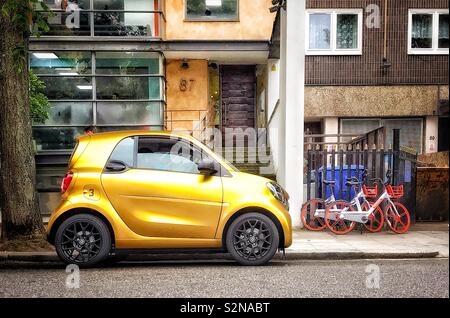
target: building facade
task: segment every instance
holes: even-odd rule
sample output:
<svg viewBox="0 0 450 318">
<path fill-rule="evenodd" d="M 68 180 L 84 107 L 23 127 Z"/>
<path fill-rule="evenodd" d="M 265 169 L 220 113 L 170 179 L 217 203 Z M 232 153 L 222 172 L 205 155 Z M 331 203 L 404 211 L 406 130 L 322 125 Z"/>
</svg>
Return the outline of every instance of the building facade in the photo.
<svg viewBox="0 0 450 318">
<path fill-rule="evenodd" d="M 205 128 L 215 128 L 222 133 L 229 129 L 255 128 L 257 139 L 267 133 L 267 140 L 262 138 L 271 148 L 270 160 L 278 181 L 290 192 L 292 217 L 295 225 L 300 225 L 299 210 L 304 199 L 303 165 L 304 137 L 308 134 L 364 134 L 381 126 L 387 127 L 386 148 L 391 142 L 393 128 L 401 129 L 401 145 L 420 154 L 448 150 L 448 2 L 443 0 L 341 0 L 306 0 L 280 1 L 288 6 L 273 14 L 269 10 L 274 4 L 269 0 L 44 0 L 56 14 L 49 18 L 50 31 L 30 41 L 30 68 L 44 81 L 51 104 L 50 118 L 43 124 L 34 124 L 34 137 L 37 151 L 38 181 L 42 212 L 49 212 L 59 199 L 58 188 L 74 143 L 74 138 L 91 125 L 97 131 L 125 129 L 183 130 L 208 143 L 211 137 L 205 135 Z M 321 142 L 337 142 L 338 137 L 322 137 Z"/>
<path fill-rule="evenodd" d="M 401 129 L 401 144 L 420 153 L 427 153 L 448 150 L 448 140 L 445 135 L 448 128 L 448 113 L 442 112 L 441 107 L 448 102 L 449 9 L 447 1 L 440 0 L 426 1 L 415 0 L 401 1 L 321 1 L 309 0 L 307 4 L 305 23 L 309 40 L 307 39 L 305 78 L 305 113 L 306 129 L 327 134 L 346 133 L 362 134 L 382 126 L 387 127 L 387 143 L 392 143 L 392 129 L 396 128 Z M 324 36 L 331 30 L 331 38 Z M 439 133 L 439 122 L 442 128 Z"/>
<path fill-rule="evenodd" d="M 448 150 L 448 91 L 449 15 L 448 2 L 443 0 L 410 0 L 400 1 L 382 0 L 376 1 L 354 0 L 331 1 L 325 0 L 306 0 L 293 3 L 287 0 L 287 9 L 279 12 L 272 37 L 268 70 L 269 75 L 268 122 L 270 140 L 277 177 L 284 182 L 289 192 L 297 196 L 296 203 L 305 200 L 302 176 L 288 183 L 291 171 L 295 171 L 296 177 L 304 174 L 295 166 L 288 167 L 290 160 L 295 159 L 296 165 L 305 166 L 297 162 L 303 159 L 303 142 L 308 135 L 323 135 L 314 141 L 331 145 L 351 137 L 335 137 L 340 134 L 362 135 L 380 127 L 386 127 L 385 148 L 393 143 L 393 129 L 400 129 L 400 145 L 411 152 L 430 153 Z M 303 75 L 303 79 L 288 76 L 290 68 Z M 299 142 L 290 142 L 285 138 L 296 127 L 292 134 Z M 302 117 L 303 125 L 290 119 L 298 114 Z M 291 41 L 303 41 L 304 47 L 293 45 Z M 300 96 L 302 81 L 304 80 L 304 95 Z M 300 84 L 290 87 L 291 83 L 293 80 Z M 298 15 L 304 17 L 299 23 Z M 292 105 L 292 100 L 296 101 L 297 105 Z"/>
<path fill-rule="evenodd" d="M 126 129 L 183 130 L 200 138 L 206 127 L 223 130 L 230 128 L 251 129 L 265 123 L 265 80 L 270 41 L 275 14 L 270 12 L 271 0 L 43 0 L 54 13 L 48 19 L 49 31 L 30 40 L 29 68 L 46 84 L 46 92 L 51 104 L 49 119 L 44 123 L 34 123 L 33 135 L 36 148 L 37 176 L 42 212 L 47 215 L 59 200 L 59 185 L 77 137 L 89 127 L 99 132 Z"/>
</svg>

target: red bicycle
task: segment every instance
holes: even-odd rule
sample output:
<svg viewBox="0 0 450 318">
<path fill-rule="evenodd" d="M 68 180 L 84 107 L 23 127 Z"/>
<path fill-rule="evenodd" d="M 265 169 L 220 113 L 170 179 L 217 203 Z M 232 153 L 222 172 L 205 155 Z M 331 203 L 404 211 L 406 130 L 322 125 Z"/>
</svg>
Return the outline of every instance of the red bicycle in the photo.
<svg viewBox="0 0 450 318">
<path fill-rule="evenodd" d="M 398 234 L 402 234 L 408 231 L 411 222 L 409 212 L 403 204 L 392 201 L 402 197 L 404 193 L 403 185 L 394 186 L 378 178 L 375 178 L 371 181 L 378 182 L 385 187 L 384 191 L 374 204 L 366 200 L 362 206 L 359 199 L 364 197 L 364 192 L 369 192 L 367 188 L 356 195 L 354 199 L 342 208 L 332 204 L 327 207 L 325 213 L 325 222 L 327 227 L 333 232 L 337 234 L 345 234 L 353 230 L 357 223 L 361 223 L 367 226 L 365 227 L 373 232 L 381 229 L 385 220 L 392 231 Z M 386 200 L 387 204 L 383 214 L 380 215 L 380 204 Z M 357 180 L 349 181 L 350 185 L 357 185 Z"/>
</svg>

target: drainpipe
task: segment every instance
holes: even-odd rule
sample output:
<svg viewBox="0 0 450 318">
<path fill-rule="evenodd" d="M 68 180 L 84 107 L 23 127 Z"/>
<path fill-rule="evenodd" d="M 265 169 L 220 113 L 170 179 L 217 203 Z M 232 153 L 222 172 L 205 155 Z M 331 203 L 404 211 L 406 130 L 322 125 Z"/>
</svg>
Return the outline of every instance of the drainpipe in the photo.
<svg viewBox="0 0 450 318">
<path fill-rule="evenodd" d="M 391 63 L 388 62 L 387 55 L 387 44 L 388 38 L 387 40 L 388 34 L 388 0 L 385 0 L 384 3 L 384 40 L 383 63 L 382 67 L 383 71 L 383 76 L 386 76 L 387 74 L 388 69 L 391 67 Z"/>
</svg>

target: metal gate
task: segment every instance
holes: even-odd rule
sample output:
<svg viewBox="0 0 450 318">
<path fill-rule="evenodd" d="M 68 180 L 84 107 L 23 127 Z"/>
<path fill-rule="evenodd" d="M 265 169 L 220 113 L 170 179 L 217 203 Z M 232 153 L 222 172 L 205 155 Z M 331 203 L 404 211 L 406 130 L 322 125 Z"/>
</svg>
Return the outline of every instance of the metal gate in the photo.
<svg viewBox="0 0 450 318">
<path fill-rule="evenodd" d="M 333 145 L 334 146 L 318 144 L 314 146 L 310 145 L 305 153 L 306 165 L 305 175 L 307 198 L 308 200 L 316 197 L 325 199 L 328 195 L 326 189 L 322 184 L 322 179 L 336 181 L 336 197 L 349 201 L 353 195 L 353 190 L 349 187 L 345 185 L 347 177 L 354 176 L 360 179 L 365 169 L 368 174 L 365 184 L 370 184 L 370 179 L 379 178 L 386 181 L 390 181 L 394 185 L 404 184 L 404 197 L 398 200 L 405 205 L 410 212 L 412 221 L 415 220 L 416 200 L 416 171 L 417 155 L 406 151 L 403 149 L 391 149 L 385 150 L 382 145 L 378 146 L 373 144 L 371 148 L 366 144 L 362 150 L 360 145 L 353 146 L 349 144 Z M 390 180 L 387 180 L 386 173 L 389 169 L 391 172 Z"/>
</svg>

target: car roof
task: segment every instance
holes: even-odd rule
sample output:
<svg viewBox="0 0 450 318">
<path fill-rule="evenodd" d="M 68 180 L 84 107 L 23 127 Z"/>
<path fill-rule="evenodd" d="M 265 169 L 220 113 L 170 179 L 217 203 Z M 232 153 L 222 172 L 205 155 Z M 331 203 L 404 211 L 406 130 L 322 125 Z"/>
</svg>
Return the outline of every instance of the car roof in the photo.
<svg viewBox="0 0 450 318">
<path fill-rule="evenodd" d="M 112 131 L 108 132 L 96 133 L 88 135 L 83 135 L 79 137 L 80 141 L 84 139 L 89 139 L 92 141 L 106 139 L 121 139 L 132 136 L 160 136 L 179 137 L 183 137 L 187 139 L 193 140 L 194 139 L 191 135 L 187 134 L 170 132 L 166 131 L 160 131 L 138 130 L 125 130 L 121 131 Z"/>
</svg>

